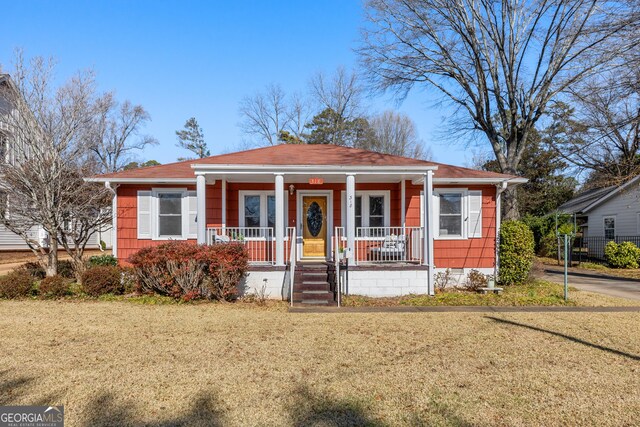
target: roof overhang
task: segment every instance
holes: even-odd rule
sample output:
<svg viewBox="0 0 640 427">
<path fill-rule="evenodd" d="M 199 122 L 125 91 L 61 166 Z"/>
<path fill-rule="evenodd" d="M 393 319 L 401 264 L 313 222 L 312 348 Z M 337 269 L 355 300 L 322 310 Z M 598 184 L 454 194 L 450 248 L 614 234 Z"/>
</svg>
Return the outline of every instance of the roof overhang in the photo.
<svg viewBox="0 0 640 427">
<path fill-rule="evenodd" d="M 634 184 L 639 183 L 640 185 L 640 175 L 630 180 L 624 184 L 614 189 L 600 198 L 596 200 L 582 209 L 581 213 L 584 214 L 612 198 L 629 187 L 633 186 Z"/>
<path fill-rule="evenodd" d="M 128 178 L 106 177 L 95 177 L 85 178 L 84 180 L 88 182 L 99 182 L 103 183 L 107 182 L 120 184 L 121 183 L 138 184 L 136 183 L 145 184 L 195 184 L 196 180 L 195 176 L 192 178 Z"/>
</svg>

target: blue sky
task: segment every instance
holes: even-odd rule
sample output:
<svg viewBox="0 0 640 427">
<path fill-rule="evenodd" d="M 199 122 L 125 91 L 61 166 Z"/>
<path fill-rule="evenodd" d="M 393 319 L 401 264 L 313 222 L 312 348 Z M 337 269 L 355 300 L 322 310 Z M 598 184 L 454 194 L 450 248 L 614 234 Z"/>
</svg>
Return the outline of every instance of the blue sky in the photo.
<svg viewBox="0 0 640 427">
<path fill-rule="evenodd" d="M 152 159 L 167 163 L 187 154 L 176 147 L 175 131 L 190 117 L 196 117 L 204 130 L 206 139 L 213 154 L 232 150 L 242 146 L 243 136 L 239 128 L 238 101 L 272 83 L 279 83 L 286 92 L 307 91 L 309 78 L 318 71 L 330 73 L 339 66 L 357 67 L 357 57 L 353 50 L 357 47 L 364 14 L 360 0 L 286 1 L 217 1 L 213 2 L 179 1 L 33 1 L 5 2 L 0 18 L 0 63 L 9 69 L 15 47 L 22 47 L 27 56 L 53 56 L 58 60 L 57 75 L 62 78 L 69 77 L 75 70 L 91 67 L 96 71 L 101 90 L 115 90 L 119 100 L 128 99 L 145 107 L 153 118 L 144 131 L 158 139 L 161 144 L 140 154 L 141 160 Z M 398 109 L 410 115 L 416 123 L 421 137 L 432 150 L 436 161 L 461 165 L 470 159 L 463 143 L 451 150 L 450 143 L 441 141 L 438 136 L 445 131 L 444 115 L 448 110 L 434 107 L 432 96 L 416 90 L 400 106 L 390 96 L 379 95 L 367 100 L 374 111 Z"/>
</svg>

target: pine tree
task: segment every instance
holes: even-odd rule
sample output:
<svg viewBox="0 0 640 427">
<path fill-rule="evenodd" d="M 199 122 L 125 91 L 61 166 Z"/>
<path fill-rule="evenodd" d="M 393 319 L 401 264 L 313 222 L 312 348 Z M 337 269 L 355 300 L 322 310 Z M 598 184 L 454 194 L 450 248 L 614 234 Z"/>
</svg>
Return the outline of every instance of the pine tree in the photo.
<svg viewBox="0 0 640 427">
<path fill-rule="evenodd" d="M 210 156 L 210 152 L 205 141 L 203 132 L 196 119 L 193 117 L 185 121 L 184 130 L 176 131 L 176 135 L 178 138 L 178 142 L 177 146 L 193 152 L 196 156 L 196 158 L 202 158 Z M 180 158 L 177 160 L 188 160 L 191 158 Z"/>
</svg>

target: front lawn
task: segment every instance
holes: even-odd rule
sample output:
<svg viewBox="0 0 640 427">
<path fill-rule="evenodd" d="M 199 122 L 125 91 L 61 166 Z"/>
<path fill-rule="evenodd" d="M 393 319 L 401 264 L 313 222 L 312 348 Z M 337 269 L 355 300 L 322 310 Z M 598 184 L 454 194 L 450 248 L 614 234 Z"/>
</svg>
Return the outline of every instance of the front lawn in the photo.
<svg viewBox="0 0 640 427">
<path fill-rule="evenodd" d="M 592 293 L 578 290 L 572 287 L 569 288 L 569 301 L 565 302 L 563 296 L 563 286 L 554 283 L 538 279 L 526 284 L 506 286 L 501 294 L 483 294 L 454 289 L 441 292 L 436 292 L 436 296 L 420 295 L 408 295 L 400 297 L 384 298 L 374 298 L 356 295 L 344 296 L 342 300 L 342 305 L 351 307 L 370 306 L 394 306 L 398 305 L 419 306 L 559 306 L 567 305 L 572 306 L 618 306 L 639 305 L 639 302 Z"/>
<path fill-rule="evenodd" d="M 640 354 L 639 313 L 378 313 L 298 314 L 280 310 L 247 309 L 235 304 L 177 304 L 152 306 L 110 301 L 0 301 L 0 405 L 64 404 L 67 426 L 176 425 L 202 426 L 233 425 L 305 426 L 372 425 L 441 426 L 584 425 L 605 426 L 634 425 L 640 417 Z"/>
</svg>

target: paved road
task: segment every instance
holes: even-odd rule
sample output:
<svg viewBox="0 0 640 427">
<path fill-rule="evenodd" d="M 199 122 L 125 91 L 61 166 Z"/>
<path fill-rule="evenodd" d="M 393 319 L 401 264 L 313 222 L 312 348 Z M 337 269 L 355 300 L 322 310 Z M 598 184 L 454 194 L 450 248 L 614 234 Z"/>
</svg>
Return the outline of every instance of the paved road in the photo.
<svg viewBox="0 0 640 427">
<path fill-rule="evenodd" d="M 578 269 L 572 268 L 569 272 L 569 285 L 581 290 L 600 293 L 612 296 L 636 300 L 640 300 L 640 281 L 635 279 L 621 278 L 617 278 L 583 270 L 575 271 Z M 545 270 L 542 276 L 543 279 L 558 283 L 563 283 L 563 269 L 559 267 L 545 266 Z"/>
</svg>

